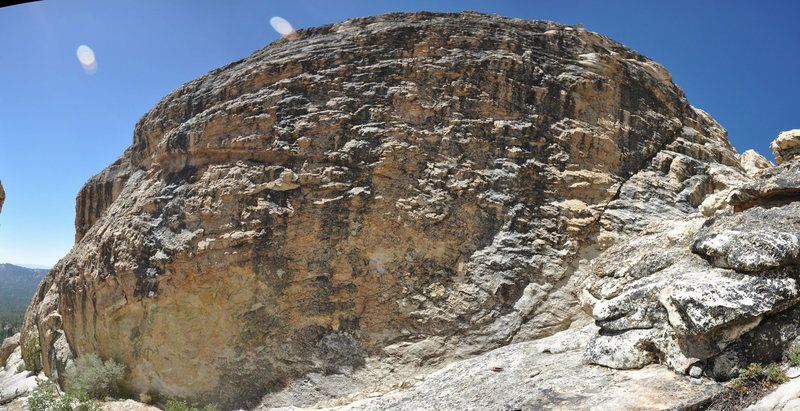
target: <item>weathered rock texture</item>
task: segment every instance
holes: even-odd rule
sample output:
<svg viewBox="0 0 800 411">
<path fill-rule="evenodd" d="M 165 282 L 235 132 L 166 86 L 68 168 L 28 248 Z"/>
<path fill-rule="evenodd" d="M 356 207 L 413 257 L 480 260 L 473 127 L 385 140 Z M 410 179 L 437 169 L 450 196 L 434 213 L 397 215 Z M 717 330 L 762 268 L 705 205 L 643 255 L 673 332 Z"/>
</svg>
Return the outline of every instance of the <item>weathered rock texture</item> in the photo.
<svg viewBox="0 0 800 411">
<path fill-rule="evenodd" d="M 747 150 L 740 155 L 739 161 L 742 166 L 749 176 L 755 176 L 762 171 L 774 167 L 774 164 L 758 153 L 754 150 Z"/>
<path fill-rule="evenodd" d="M 17 333 L 10 337 L 4 339 L 0 347 L 0 364 L 4 364 L 13 351 L 19 346 L 19 339 L 20 335 Z"/>
<path fill-rule="evenodd" d="M 787 161 L 800 158 L 800 129 L 796 129 L 792 130 L 786 131 L 780 133 L 777 139 L 770 144 L 771 149 L 776 158 L 776 163 L 781 164 Z"/>
<path fill-rule="evenodd" d="M 3 405 L 8 403 L 18 398 L 26 395 L 37 386 L 35 373 L 27 371 L 18 372 L 18 368 L 25 365 L 18 345 L 12 351 L 0 364 L 0 410 L 4 409 Z"/>
<path fill-rule="evenodd" d="M 586 349 L 585 362 L 620 368 L 639 367 L 660 360 L 678 371 L 702 373 L 720 380 L 730 379 L 750 363 L 779 361 L 788 347 L 800 338 L 800 292 L 798 288 L 800 251 L 800 160 L 786 160 L 785 156 L 780 165 L 757 173 L 758 179 L 731 190 L 727 201 L 732 207 L 710 219 L 696 218 L 654 223 L 644 232 L 624 244 L 615 245 L 593 261 L 593 275 L 586 279 L 586 294 L 593 305 L 593 314 L 601 330 Z M 784 132 L 778 138 L 784 148 L 793 145 Z"/>
<path fill-rule="evenodd" d="M 724 390 L 722 386 L 709 380 L 701 381 L 678 375 L 662 365 L 651 365 L 640 371 L 618 371 L 596 366 L 582 366 L 581 361 L 582 348 L 598 329 L 592 325 L 581 329 L 572 329 L 535 341 L 512 344 L 471 359 L 456 362 L 416 383 L 414 387 L 403 391 L 391 392 L 374 399 L 367 399 L 332 409 L 339 410 L 450 410 L 456 409 L 473 410 L 691 410 L 708 403 L 714 395 Z"/>
<path fill-rule="evenodd" d="M 231 405 L 252 405 L 265 393 L 288 388 L 265 399 L 265 404 L 307 404 L 359 390 L 359 384 L 401 384 L 404 378 L 452 359 L 470 356 L 513 342 L 543 337 L 567 328 L 582 308 L 578 296 L 591 259 L 604 248 L 662 218 L 695 215 L 701 205 L 709 216 L 727 207 L 728 191 L 748 179 L 722 128 L 705 113 L 692 107 L 662 66 L 601 35 L 550 22 L 520 20 L 467 12 L 458 14 L 388 14 L 298 31 L 295 41 L 284 40 L 190 82 L 169 94 L 137 123 L 132 146 L 117 161 L 88 182 L 77 197 L 76 246 L 44 279 L 26 316 L 21 345 L 40 339 L 44 371 L 59 378 L 75 356 L 93 351 L 128 364 L 135 389 Z M 757 316 L 796 298 L 788 291 L 751 308 Z M 755 281 L 739 275 L 724 284 L 736 286 Z"/>
</svg>

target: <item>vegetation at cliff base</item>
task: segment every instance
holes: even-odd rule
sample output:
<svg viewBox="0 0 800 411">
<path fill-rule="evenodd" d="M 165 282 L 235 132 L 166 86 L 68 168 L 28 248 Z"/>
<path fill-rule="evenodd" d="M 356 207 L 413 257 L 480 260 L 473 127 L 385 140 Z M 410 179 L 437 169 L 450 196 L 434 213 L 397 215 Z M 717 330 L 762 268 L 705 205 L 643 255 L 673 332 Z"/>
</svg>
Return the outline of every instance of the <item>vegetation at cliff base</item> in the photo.
<svg viewBox="0 0 800 411">
<path fill-rule="evenodd" d="M 85 393 L 77 395 L 67 394 L 60 394 L 55 384 L 50 381 L 37 378 L 37 388 L 33 390 L 28 399 L 28 406 L 31 411 L 99 411 L 101 408 L 97 403 L 89 399 Z"/>
<path fill-rule="evenodd" d="M 787 382 L 787 377 L 780 364 L 774 363 L 764 366 L 759 363 L 751 363 L 748 368 L 740 370 L 739 376 L 732 380 L 733 386 L 738 389 L 746 389 L 745 383 L 749 381 L 781 384 Z"/>
<path fill-rule="evenodd" d="M 790 366 L 795 366 L 800 365 L 800 344 L 794 344 L 788 349 L 786 353 L 788 362 Z"/>
<path fill-rule="evenodd" d="M 177 399 L 171 396 L 168 400 L 164 411 L 217 411 L 217 406 L 210 404 L 200 408 L 198 404 L 188 405 L 186 401 Z"/>
<path fill-rule="evenodd" d="M 65 374 L 65 388 L 67 392 L 74 395 L 78 395 L 84 392 L 89 398 L 102 399 L 109 397 L 120 398 L 123 393 L 123 386 L 127 372 L 126 366 L 111 359 L 104 361 L 95 354 L 86 354 L 75 360 L 75 367 L 67 370 Z"/>
<path fill-rule="evenodd" d="M 30 371 L 37 372 L 41 369 L 41 363 L 40 359 L 41 355 L 41 348 L 40 343 L 38 337 L 31 339 L 25 347 L 22 354 L 25 367 L 25 369 Z"/>
</svg>

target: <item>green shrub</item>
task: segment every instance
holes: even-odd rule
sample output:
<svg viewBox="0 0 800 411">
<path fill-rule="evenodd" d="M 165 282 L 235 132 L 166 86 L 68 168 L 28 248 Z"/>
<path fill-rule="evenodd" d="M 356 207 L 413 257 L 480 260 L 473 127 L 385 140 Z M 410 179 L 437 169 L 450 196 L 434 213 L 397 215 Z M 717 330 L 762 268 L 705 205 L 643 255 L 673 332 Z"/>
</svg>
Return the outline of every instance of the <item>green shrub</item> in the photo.
<svg viewBox="0 0 800 411">
<path fill-rule="evenodd" d="M 37 386 L 28 398 L 28 406 L 31 411 L 99 411 L 101 406 L 90 400 L 86 394 L 76 396 L 68 394 L 60 395 L 56 386 L 53 382 L 36 378 Z"/>
<path fill-rule="evenodd" d="M 108 397 L 121 397 L 123 385 L 126 375 L 126 366 L 111 359 L 104 362 L 95 354 L 86 354 L 76 359 L 74 368 L 69 369 L 65 374 L 65 387 L 67 392 L 71 394 L 86 393 L 90 398 L 101 399 Z"/>
<path fill-rule="evenodd" d="M 800 344 L 794 344 L 787 350 L 787 357 L 788 361 L 791 366 L 795 366 L 800 365 Z"/>
<path fill-rule="evenodd" d="M 38 336 L 28 342 L 23 353 L 23 359 L 26 369 L 35 373 L 41 370 L 41 348 Z"/>
<path fill-rule="evenodd" d="M 766 367 L 766 371 L 765 378 L 768 381 L 780 384 L 782 384 L 788 381 L 788 379 L 785 372 L 782 368 L 780 364 L 772 363 Z"/>
<path fill-rule="evenodd" d="M 738 377 L 732 380 L 734 387 L 742 387 L 747 381 L 756 381 L 769 382 L 781 384 L 787 381 L 787 377 L 779 364 L 774 363 L 764 366 L 759 363 L 751 363 L 748 368 L 741 370 Z"/>
<path fill-rule="evenodd" d="M 217 406 L 210 404 L 200 408 L 198 404 L 189 405 L 183 400 L 179 400 L 173 397 L 169 397 L 164 411 L 217 411 Z"/>
</svg>

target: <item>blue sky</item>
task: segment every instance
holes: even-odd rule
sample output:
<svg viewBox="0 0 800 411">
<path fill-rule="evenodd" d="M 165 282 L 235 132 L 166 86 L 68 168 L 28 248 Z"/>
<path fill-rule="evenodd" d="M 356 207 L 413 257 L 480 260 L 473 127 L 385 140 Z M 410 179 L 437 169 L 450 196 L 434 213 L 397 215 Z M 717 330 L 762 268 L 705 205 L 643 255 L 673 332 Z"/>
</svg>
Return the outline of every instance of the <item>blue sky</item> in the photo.
<svg viewBox="0 0 800 411">
<path fill-rule="evenodd" d="M 439 1 L 385 1 L 150 0 L 49 0 L 0 9 L 0 177 L 8 195 L 0 220 L 0 262 L 51 266 L 68 252 L 74 242 L 74 198 L 85 181 L 116 159 L 130 145 L 135 122 L 168 92 L 210 70 L 246 56 L 278 38 L 268 21 L 273 16 L 283 16 L 297 28 L 310 27 L 356 17 L 396 11 L 450 11 L 473 10 L 522 18 L 552 20 L 567 24 L 581 23 L 590 30 L 606 35 L 665 65 L 694 106 L 702 108 L 729 130 L 729 137 L 739 152 L 752 148 L 772 159 L 767 145 L 783 130 L 799 128 L 800 60 L 797 43 L 800 38 L 800 2 L 674 1 Z M 94 49 L 98 68 L 92 75 L 83 70 L 75 52 L 82 43 Z"/>
</svg>

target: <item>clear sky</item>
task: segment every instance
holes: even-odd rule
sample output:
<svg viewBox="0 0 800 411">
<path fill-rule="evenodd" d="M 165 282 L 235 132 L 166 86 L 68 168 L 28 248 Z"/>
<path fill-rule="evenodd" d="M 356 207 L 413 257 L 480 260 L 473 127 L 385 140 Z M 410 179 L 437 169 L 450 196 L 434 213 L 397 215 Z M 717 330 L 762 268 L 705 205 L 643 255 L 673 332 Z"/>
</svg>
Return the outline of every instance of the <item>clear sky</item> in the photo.
<svg viewBox="0 0 800 411">
<path fill-rule="evenodd" d="M 74 198 L 85 181 L 115 160 L 131 143 L 135 122 L 168 92 L 210 70 L 246 56 L 279 38 L 268 22 L 272 16 L 283 16 L 298 29 L 392 11 L 450 11 L 473 10 L 522 18 L 552 20 L 567 24 L 581 23 L 588 29 L 608 36 L 665 65 L 693 105 L 707 111 L 728 130 L 730 139 L 739 152 L 752 148 L 772 159 L 768 145 L 780 131 L 800 127 L 800 54 L 797 47 L 800 40 L 800 1 L 743 2 L 733 1 L 597 1 L 540 0 L 428 1 L 404 0 L 386 1 L 159 0 L 47 0 L 40 2 L 0 8 L 0 178 L 8 195 L 0 220 L 0 262 L 51 266 L 68 252 L 74 242 Z M 76 54 L 79 45 L 87 45 L 95 52 L 96 64 L 93 74 L 84 70 Z"/>
</svg>

